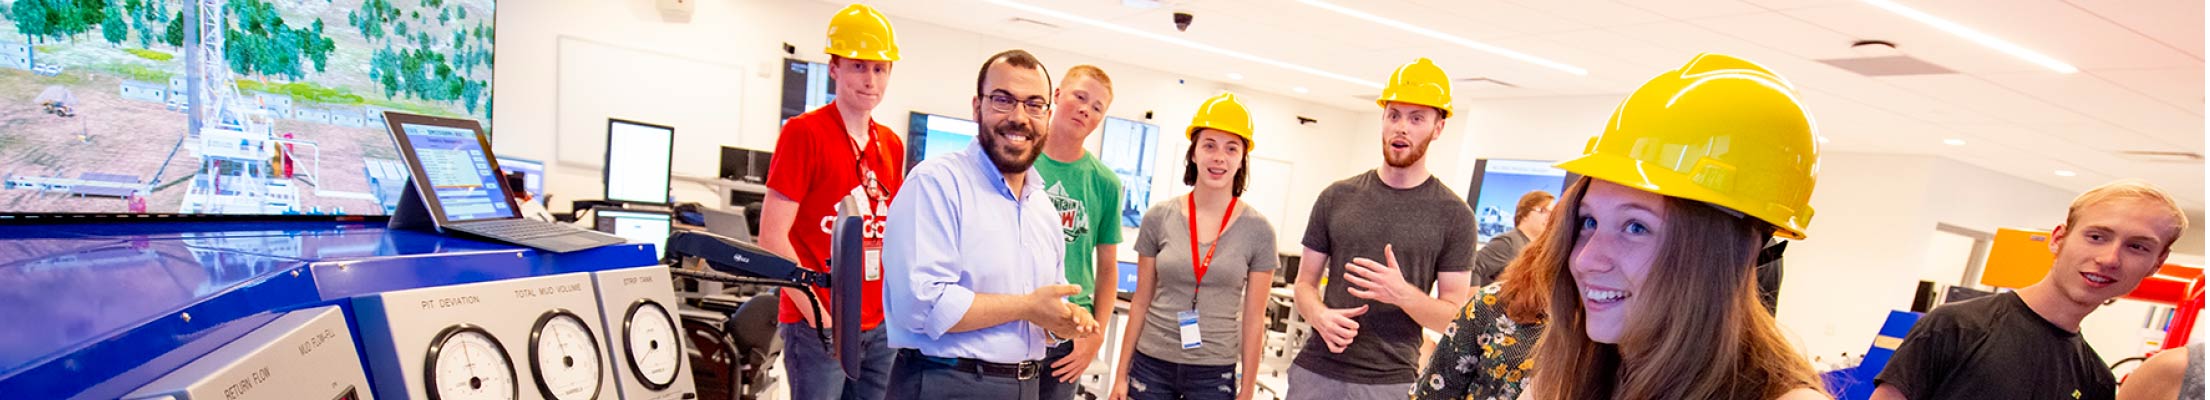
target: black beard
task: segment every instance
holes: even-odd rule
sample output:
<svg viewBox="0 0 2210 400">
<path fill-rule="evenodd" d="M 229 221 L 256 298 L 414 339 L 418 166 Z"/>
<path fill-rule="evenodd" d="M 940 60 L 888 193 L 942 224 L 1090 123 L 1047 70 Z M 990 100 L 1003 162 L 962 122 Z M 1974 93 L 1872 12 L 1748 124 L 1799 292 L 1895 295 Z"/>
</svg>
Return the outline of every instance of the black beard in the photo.
<svg viewBox="0 0 2210 400">
<path fill-rule="evenodd" d="M 983 126 L 978 135 L 983 151 L 1000 173 L 1016 173 L 1025 171 L 1031 167 L 1049 138 L 1031 124 L 1009 118 L 993 126 Z M 1024 133 L 1031 137 L 1031 146 L 1026 153 L 1016 153 L 1000 141 L 999 132 L 1015 132 Z"/>
</svg>

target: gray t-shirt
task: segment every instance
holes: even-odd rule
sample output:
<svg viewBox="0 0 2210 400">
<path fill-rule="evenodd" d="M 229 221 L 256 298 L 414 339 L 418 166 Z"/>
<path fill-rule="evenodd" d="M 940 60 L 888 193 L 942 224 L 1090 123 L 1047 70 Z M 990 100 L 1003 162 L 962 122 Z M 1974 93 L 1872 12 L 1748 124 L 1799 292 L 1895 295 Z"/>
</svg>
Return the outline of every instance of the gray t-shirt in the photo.
<svg viewBox="0 0 2210 400">
<path fill-rule="evenodd" d="M 1357 336 L 1342 354 L 1331 353 L 1316 329 L 1293 363 L 1338 382 L 1369 385 L 1414 383 L 1422 328 L 1399 307 L 1351 296 L 1343 265 L 1358 257 L 1383 262 L 1385 245 L 1393 245 L 1401 272 L 1409 283 L 1423 289 L 1432 288 L 1440 272 L 1469 272 L 1473 263 L 1476 236 L 1474 215 L 1463 199 L 1433 177 L 1415 187 L 1401 190 L 1388 186 L 1372 171 L 1333 183 L 1316 199 L 1302 242 L 1303 246 L 1328 255 L 1323 301 L 1327 308 L 1369 307 L 1366 313 L 1353 319 L 1361 326 Z"/>
<path fill-rule="evenodd" d="M 1157 281 L 1136 349 L 1148 356 L 1177 364 L 1215 366 L 1233 365 L 1240 361 L 1242 317 L 1261 318 L 1241 315 L 1248 274 L 1272 271 L 1278 267 L 1276 236 L 1270 223 L 1247 203 L 1237 202 L 1238 216 L 1217 239 L 1219 243 L 1202 283 L 1202 290 L 1197 290 L 1191 251 L 1190 227 L 1183 198 L 1177 197 L 1152 205 L 1145 214 L 1134 247 L 1140 256 L 1153 257 Z M 1201 346 L 1195 349 L 1182 350 L 1178 314 L 1190 309 L 1193 290 L 1202 297 L 1197 300 Z M 1203 243 L 1200 252 L 1213 244 Z M 1256 290 L 1268 290 L 1271 286 L 1262 286 Z"/>
</svg>

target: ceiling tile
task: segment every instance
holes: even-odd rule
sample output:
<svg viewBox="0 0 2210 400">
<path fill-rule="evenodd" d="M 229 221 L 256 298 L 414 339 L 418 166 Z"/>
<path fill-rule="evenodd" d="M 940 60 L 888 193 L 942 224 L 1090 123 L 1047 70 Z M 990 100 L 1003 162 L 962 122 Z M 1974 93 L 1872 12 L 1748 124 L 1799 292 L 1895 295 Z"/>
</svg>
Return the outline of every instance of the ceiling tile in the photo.
<svg viewBox="0 0 2210 400">
<path fill-rule="evenodd" d="M 2067 0 L 2072 4 L 2089 12 L 2190 55 L 2199 60 L 2204 57 L 2204 2 L 2200 0 Z"/>
<path fill-rule="evenodd" d="M 1643 10 L 1677 20 L 1681 20 L 1720 16 L 1750 14 L 1764 12 L 1769 10 L 1736 0 L 1648 0 L 1623 3 Z"/>
<path fill-rule="evenodd" d="M 2188 111 L 2199 116 L 2205 114 L 2204 79 L 2204 68 L 2178 68 L 2135 70 L 2095 70 L 2087 72 L 2111 81 L 2115 83 L 2158 99 L 2168 104 Z"/>
<path fill-rule="evenodd" d="M 2162 145 L 2137 150 L 2189 150 L 2201 148 L 2203 131 L 2202 117 L 2089 74 L 2056 75 L 2050 74 L 1990 74 L 1985 79 L 2009 88 L 2143 134 L 2161 141 Z"/>
<path fill-rule="evenodd" d="M 1606 27 L 1668 21 L 1669 17 L 1608 0 L 1512 0 L 1514 4 L 1546 12 L 1551 15 L 1594 27 Z"/>
<path fill-rule="evenodd" d="M 1687 21 L 1715 32 L 1808 59 L 1852 58 L 1860 55 L 1850 47 L 1857 38 L 1797 19 L 1786 14 L 1775 12 L 1743 15 L 1705 18 Z"/>
<path fill-rule="evenodd" d="M 1885 76 L 1875 79 L 1905 90 L 1929 96 L 1938 100 L 1983 113 L 2003 121 L 2027 123 L 2078 123 L 2091 121 L 2088 117 L 2059 106 L 2031 97 L 1979 78 L 1962 75 Z"/>
</svg>

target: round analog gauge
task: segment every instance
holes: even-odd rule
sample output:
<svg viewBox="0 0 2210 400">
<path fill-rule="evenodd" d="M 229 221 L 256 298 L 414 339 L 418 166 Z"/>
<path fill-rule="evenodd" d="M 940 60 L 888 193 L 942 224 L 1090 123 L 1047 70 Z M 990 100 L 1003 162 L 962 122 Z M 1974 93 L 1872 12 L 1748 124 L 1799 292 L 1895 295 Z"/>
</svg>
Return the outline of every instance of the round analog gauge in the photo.
<svg viewBox="0 0 2210 400">
<path fill-rule="evenodd" d="M 643 385 L 652 390 L 662 390 L 671 385 L 677 376 L 684 353 L 680 347 L 674 320 L 665 308 L 650 299 L 637 301 L 627 312 L 623 324 L 624 342 L 629 368 Z"/>
<path fill-rule="evenodd" d="M 602 372 L 599 345 L 591 329 L 580 317 L 565 309 L 555 309 L 542 315 L 533 326 L 529 348 L 531 368 L 539 390 L 549 400 L 595 400 L 601 390 Z"/>
<path fill-rule="evenodd" d="M 446 328 L 434 337 L 428 349 L 424 374 L 427 396 L 431 400 L 512 400 L 518 397 L 518 385 L 514 365 L 500 342 L 485 330 L 473 325 L 461 324 Z"/>
</svg>

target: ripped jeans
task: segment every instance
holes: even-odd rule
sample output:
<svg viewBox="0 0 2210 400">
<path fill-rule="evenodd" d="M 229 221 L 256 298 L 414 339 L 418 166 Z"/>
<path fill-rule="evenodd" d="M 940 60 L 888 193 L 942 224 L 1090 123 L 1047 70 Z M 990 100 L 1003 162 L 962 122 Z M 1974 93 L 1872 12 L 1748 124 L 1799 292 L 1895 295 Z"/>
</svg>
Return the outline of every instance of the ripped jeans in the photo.
<svg viewBox="0 0 2210 400">
<path fill-rule="evenodd" d="M 1236 400 L 1238 384 L 1235 365 L 1211 366 L 1177 364 L 1148 356 L 1139 351 L 1132 356 L 1129 372 L 1128 397 L 1133 400 Z"/>
</svg>

